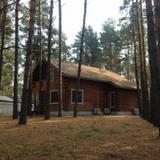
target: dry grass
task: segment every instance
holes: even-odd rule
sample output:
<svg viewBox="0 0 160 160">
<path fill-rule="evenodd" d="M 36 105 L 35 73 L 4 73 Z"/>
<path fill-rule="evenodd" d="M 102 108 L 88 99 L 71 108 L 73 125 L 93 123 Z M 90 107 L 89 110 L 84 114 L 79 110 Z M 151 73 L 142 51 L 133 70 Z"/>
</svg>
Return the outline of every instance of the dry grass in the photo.
<svg viewBox="0 0 160 160">
<path fill-rule="evenodd" d="M 9 118 L 0 118 L 0 160 L 156 160 L 160 159 L 160 139 L 158 136 L 158 129 L 153 127 L 152 125 L 144 121 L 140 118 L 135 116 L 120 116 L 122 117 L 114 116 L 95 116 L 90 117 L 80 117 L 75 119 L 71 117 L 59 118 L 53 118 L 48 121 L 44 121 L 42 117 L 29 119 L 28 126 L 18 126 L 17 121 L 13 121 Z"/>
</svg>

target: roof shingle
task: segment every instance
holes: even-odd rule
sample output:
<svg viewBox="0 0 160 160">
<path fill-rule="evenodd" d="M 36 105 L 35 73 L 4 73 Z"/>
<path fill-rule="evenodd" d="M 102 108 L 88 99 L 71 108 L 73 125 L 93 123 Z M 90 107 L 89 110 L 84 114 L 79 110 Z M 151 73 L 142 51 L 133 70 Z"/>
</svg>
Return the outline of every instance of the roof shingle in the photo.
<svg viewBox="0 0 160 160">
<path fill-rule="evenodd" d="M 107 82 L 112 84 L 120 88 L 135 89 L 136 89 L 136 85 L 134 83 L 123 77 L 118 74 L 111 71 L 98 68 L 84 65 L 82 65 L 81 72 L 81 79 L 91 80 L 94 81 Z M 64 61 L 66 62 L 62 62 L 62 71 L 63 75 L 67 77 L 76 78 L 78 69 L 78 64 L 69 62 Z M 58 62 L 57 60 L 53 60 L 52 63 L 57 69 L 58 67 Z"/>
</svg>

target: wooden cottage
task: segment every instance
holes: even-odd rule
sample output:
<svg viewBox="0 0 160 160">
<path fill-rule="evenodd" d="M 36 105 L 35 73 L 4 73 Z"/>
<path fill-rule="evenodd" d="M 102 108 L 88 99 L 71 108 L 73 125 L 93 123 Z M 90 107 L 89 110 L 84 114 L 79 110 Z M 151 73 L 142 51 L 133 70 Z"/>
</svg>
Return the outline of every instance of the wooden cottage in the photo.
<svg viewBox="0 0 160 160">
<path fill-rule="evenodd" d="M 135 86 L 132 82 L 117 74 L 113 72 L 106 70 L 88 66 L 82 65 L 80 88 L 78 98 L 78 114 L 106 114 L 112 112 L 116 112 L 120 113 L 127 112 L 131 113 L 135 108 L 138 108 L 138 96 L 137 91 Z M 77 71 L 78 65 L 74 63 L 68 62 L 63 62 L 62 65 L 63 97 L 63 114 L 72 114 L 74 105 L 75 97 L 75 91 Z M 39 77 L 39 68 L 40 64 L 37 65 L 33 71 L 32 80 L 32 92 L 34 96 L 36 109 L 37 112 L 42 113 L 46 104 L 47 77 L 47 62 L 43 61 L 42 64 L 42 77 L 40 82 Z M 58 61 L 54 60 L 56 61 L 52 61 L 51 70 L 51 89 L 50 96 L 51 94 L 50 103 L 50 109 L 52 114 L 57 114 L 59 105 L 58 104 Z"/>
</svg>

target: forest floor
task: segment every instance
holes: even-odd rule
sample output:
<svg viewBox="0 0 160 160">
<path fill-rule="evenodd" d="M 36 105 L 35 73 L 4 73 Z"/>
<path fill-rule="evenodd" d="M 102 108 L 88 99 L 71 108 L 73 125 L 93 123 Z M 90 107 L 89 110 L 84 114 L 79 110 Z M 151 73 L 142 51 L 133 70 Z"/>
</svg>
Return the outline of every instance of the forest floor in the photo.
<svg viewBox="0 0 160 160">
<path fill-rule="evenodd" d="M 158 129 L 154 127 L 149 123 L 136 116 L 90 116 L 86 117 L 80 117 L 76 118 L 68 117 L 58 118 L 54 117 L 47 121 L 44 121 L 42 117 L 29 118 L 27 126 L 18 126 L 16 120 L 11 120 L 11 117 L 0 117 L 0 160 L 160 160 L 160 139 L 158 136 Z"/>
</svg>

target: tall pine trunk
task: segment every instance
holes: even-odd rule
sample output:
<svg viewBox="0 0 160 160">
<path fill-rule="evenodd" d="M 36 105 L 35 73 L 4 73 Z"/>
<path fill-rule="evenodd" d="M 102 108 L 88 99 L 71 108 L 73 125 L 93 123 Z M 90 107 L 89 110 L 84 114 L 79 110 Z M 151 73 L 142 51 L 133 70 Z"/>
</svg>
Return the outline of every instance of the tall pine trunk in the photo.
<svg viewBox="0 0 160 160">
<path fill-rule="evenodd" d="M 0 48 L 1 46 L 0 51 L 0 87 L 3 87 L 1 86 L 2 84 L 2 77 L 3 63 L 3 54 L 4 48 L 5 34 L 6 21 L 7 9 L 6 7 L 8 3 L 7 4 L 8 1 L 7 0 L 3 0 L 3 8 L 2 15 L 3 13 L 2 17 L 2 21 L 1 32 L 1 44 Z"/>
<path fill-rule="evenodd" d="M 30 76 L 29 84 L 28 95 L 28 102 L 27 111 L 27 115 L 32 116 L 32 76 Z"/>
<path fill-rule="evenodd" d="M 152 121 L 154 125 L 159 126 L 160 124 L 160 114 L 159 110 L 160 102 L 160 88 L 160 72 L 159 65 L 160 63 L 158 59 L 159 59 L 159 53 L 157 48 L 156 37 L 155 27 L 154 20 L 154 14 L 153 9 L 152 0 L 145 0 L 146 6 L 147 17 L 148 35 L 148 42 L 149 60 L 150 64 L 151 78 L 151 115 Z"/>
<path fill-rule="evenodd" d="M 61 0 L 58 0 L 59 4 L 59 109 L 58 116 L 61 117 L 62 115 L 62 111 L 63 109 L 62 104 L 63 106 L 62 101 L 62 11 Z"/>
<path fill-rule="evenodd" d="M 27 124 L 27 112 L 28 100 L 28 96 L 29 88 L 30 78 L 32 66 L 31 67 L 32 61 L 32 41 L 34 34 L 34 28 L 35 18 L 36 6 L 36 2 L 35 0 L 31 0 L 30 7 L 30 14 L 29 31 L 27 45 L 27 49 L 26 58 L 24 74 L 23 88 L 22 95 L 22 100 L 20 116 L 19 120 L 19 124 Z"/>
<path fill-rule="evenodd" d="M 141 99 L 140 86 L 139 81 L 140 83 L 139 78 L 139 74 L 138 59 L 137 50 L 137 46 L 136 41 L 137 43 L 136 34 L 136 27 L 137 25 L 135 15 L 136 15 L 135 12 L 134 1 L 132 0 L 132 17 L 133 15 L 132 19 L 133 27 L 132 25 L 133 35 L 133 41 L 134 55 L 135 70 L 136 85 L 137 87 L 138 97 L 139 111 L 141 108 L 140 109 L 141 103 Z"/>
<path fill-rule="evenodd" d="M 53 21 L 53 0 L 51 0 L 50 3 L 50 17 L 49 21 L 48 36 L 48 65 L 47 69 L 48 67 L 47 86 L 47 105 L 45 109 L 45 120 L 48 120 L 50 117 L 50 98 L 51 82 L 50 72 L 51 70 L 51 42 L 53 27 L 52 25 Z"/>
<path fill-rule="evenodd" d="M 155 12 L 155 23 L 156 27 L 155 25 L 155 30 L 157 34 L 158 46 L 158 50 L 160 50 L 160 1 L 158 0 L 154 0 Z"/>
<path fill-rule="evenodd" d="M 145 100 L 144 107 L 145 105 L 143 112 L 143 113 L 145 116 L 147 120 L 151 120 L 151 113 L 149 100 L 148 85 L 148 81 L 146 67 L 146 57 L 145 42 L 145 36 L 144 25 L 143 12 L 143 8 L 142 6 L 143 2 L 144 1 L 140 0 L 140 25 L 141 33 L 142 49 L 142 63 L 143 71 L 144 87 Z"/>
<path fill-rule="evenodd" d="M 160 1 L 158 0 L 154 0 L 155 16 L 155 23 L 156 39 L 157 43 L 158 41 L 157 46 L 157 62 L 159 74 L 160 74 L 160 67 L 159 63 L 160 65 Z M 159 126 L 159 132 L 160 130 L 160 108 L 157 103 L 157 106 L 153 108 L 152 109 L 152 113 L 153 121 L 157 124 L 155 125 Z M 158 87 L 159 89 L 160 85 L 159 83 L 157 87 Z M 158 79 L 159 78 L 160 81 L 160 75 L 159 75 Z M 158 100 L 158 97 L 157 98 Z M 160 105 L 160 102 L 159 103 Z M 160 135 L 160 132 L 159 133 Z"/>
<path fill-rule="evenodd" d="M 42 60 L 42 5 L 41 7 L 42 3 L 41 5 L 41 0 L 39 0 L 38 14 L 38 24 L 39 26 L 38 30 L 39 40 L 38 38 L 39 42 L 39 47 L 38 45 L 39 51 L 39 56 L 40 54 L 39 59 L 40 63 Z"/>
<path fill-rule="evenodd" d="M 39 66 L 39 95 L 41 94 L 42 88 L 42 82 L 43 84 L 42 79 L 42 53 L 43 55 L 42 50 L 42 9 L 41 4 L 42 6 L 41 1 L 42 0 L 37 1 L 39 2 L 38 5 L 39 5 L 38 10 L 38 26 L 39 24 L 38 32 L 38 37 L 39 35 L 38 42 L 39 40 L 38 47 L 38 52 L 39 58 L 38 56 L 39 60 L 38 58 Z M 39 107 L 42 108 L 42 104 L 40 103 L 39 102 Z"/>
<path fill-rule="evenodd" d="M 133 34 L 134 32 L 133 36 L 134 40 L 133 39 L 134 43 L 133 41 L 134 52 L 134 56 L 135 70 L 136 85 L 137 87 L 138 99 L 139 111 L 141 108 L 140 109 L 141 103 L 141 95 L 140 91 L 139 76 L 139 72 L 138 63 L 137 48 L 136 43 L 135 32 L 133 29 Z"/>
<path fill-rule="evenodd" d="M 144 47 L 145 49 L 143 42 L 143 38 L 144 38 L 142 34 L 142 30 L 143 24 L 141 24 L 142 22 L 140 12 L 139 2 L 140 1 L 136 0 L 136 8 L 137 24 L 138 40 L 139 51 L 140 63 L 140 76 L 141 86 L 142 104 L 141 102 L 142 106 L 142 110 L 141 110 L 143 118 L 147 119 L 148 120 L 149 120 L 148 113 L 149 115 L 148 110 L 149 106 L 148 93 L 148 87 L 146 78 L 145 61 L 145 52 Z"/>
<path fill-rule="evenodd" d="M 77 112 L 78 96 L 80 86 L 80 82 L 81 68 L 82 63 L 83 51 L 84 38 L 85 34 L 86 17 L 87 13 L 87 0 L 84 0 L 84 10 L 83 21 L 82 30 L 81 37 L 80 52 L 79 59 L 78 70 L 77 74 L 76 87 L 75 101 L 74 108 L 74 112 L 73 116 L 75 117 L 77 116 Z"/>
<path fill-rule="evenodd" d="M 15 60 L 14 64 L 15 62 L 14 67 L 14 95 L 13 110 L 13 119 L 17 119 L 18 117 L 18 65 L 19 49 L 19 29 L 18 31 L 19 27 L 19 4 L 20 0 L 18 0 L 16 1 L 15 16 Z"/>
</svg>

